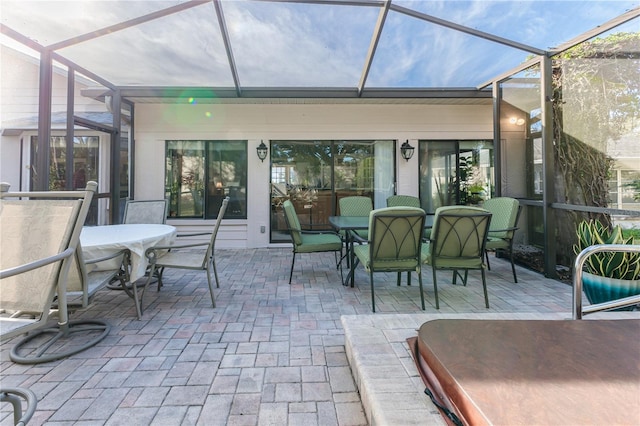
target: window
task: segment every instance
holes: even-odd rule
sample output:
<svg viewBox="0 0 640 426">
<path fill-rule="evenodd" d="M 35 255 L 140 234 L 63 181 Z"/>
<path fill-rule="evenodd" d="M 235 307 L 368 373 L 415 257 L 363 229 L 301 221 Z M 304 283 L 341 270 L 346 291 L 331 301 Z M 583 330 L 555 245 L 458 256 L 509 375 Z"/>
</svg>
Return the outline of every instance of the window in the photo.
<svg viewBox="0 0 640 426">
<path fill-rule="evenodd" d="M 246 141 L 234 141 L 221 140 L 217 141 L 167 141 L 165 173 L 166 195 L 170 203 L 169 218 L 199 218 L 212 219 L 216 218 L 223 199 L 228 196 L 230 201 L 224 218 L 246 219 L 246 191 L 247 145 Z"/>
<path fill-rule="evenodd" d="M 98 181 L 99 150 L 99 136 L 94 136 L 74 137 L 73 153 L 67 153 L 66 140 L 65 136 L 52 136 L 50 143 L 49 190 L 62 190 L 69 189 L 76 190 L 85 188 L 87 182 L 91 180 Z M 38 147 L 36 135 L 31 138 L 31 165 L 36 164 L 37 151 Z M 67 183 L 67 169 L 71 166 L 71 174 L 72 178 L 69 186 Z M 38 177 L 32 173 L 32 188 Z"/>
<path fill-rule="evenodd" d="M 67 153 L 66 136 L 51 136 L 50 141 L 49 182 L 49 190 L 55 191 L 64 190 L 81 190 L 85 188 L 88 181 L 98 181 L 99 159 L 99 136 L 74 136 L 73 153 Z M 35 187 L 38 177 L 34 171 L 37 160 L 38 149 L 37 136 L 31 136 L 31 188 Z M 88 225 L 96 225 L 98 216 L 97 199 L 94 199 L 85 222 Z"/>
</svg>

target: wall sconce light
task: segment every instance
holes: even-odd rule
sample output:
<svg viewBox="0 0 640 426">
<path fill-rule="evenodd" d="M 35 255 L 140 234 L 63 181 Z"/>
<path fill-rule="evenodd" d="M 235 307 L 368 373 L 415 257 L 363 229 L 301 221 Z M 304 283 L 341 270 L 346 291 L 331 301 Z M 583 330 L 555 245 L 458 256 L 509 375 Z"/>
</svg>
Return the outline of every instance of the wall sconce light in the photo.
<svg viewBox="0 0 640 426">
<path fill-rule="evenodd" d="M 509 120 L 510 123 L 513 124 L 520 126 L 524 124 L 525 122 L 525 120 L 523 118 L 511 117 Z"/>
<path fill-rule="evenodd" d="M 408 142 L 408 140 L 406 140 L 401 146 L 401 154 L 403 158 L 407 161 L 411 158 L 412 158 L 415 148 L 411 146 Z"/>
<path fill-rule="evenodd" d="M 261 141 L 260 145 L 256 148 L 257 150 L 257 154 L 259 158 L 263 163 L 267 155 L 268 149 L 266 145 L 265 145 L 263 141 Z"/>
</svg>

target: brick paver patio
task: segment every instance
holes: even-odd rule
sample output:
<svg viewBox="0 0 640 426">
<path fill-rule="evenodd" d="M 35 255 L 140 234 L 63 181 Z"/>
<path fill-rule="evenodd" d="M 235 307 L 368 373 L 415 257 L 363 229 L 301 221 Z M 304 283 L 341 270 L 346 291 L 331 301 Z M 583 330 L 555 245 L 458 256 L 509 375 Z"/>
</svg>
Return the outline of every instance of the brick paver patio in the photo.
<svg viewBox="0 0 640 426">
<path fill-rule="evenodd" d="M 96 346 L 65 360 L 31 366 L 15 364 L 8 359 L 12 341 L 2 344 L 0 373 L 3 386 L 28 386 L 38 397 L 37 411 L 30 424 L 67 425 L 363 425 L 368 423 L 347 361 L 341 315 L 371 315 L 369 279 L 361 266 L 356 272 L 356 288 L 343 287 L 331 253 L 297 256 L 292 286 L 287 283 L 291 258 L 290 248 L 217 250 L 217 261 L 221 288 L 216 291 L 218 307 L 212 310 L 204 272 L 167 270 L 161 292 L 151 287 L 145 296 L 143 320 L 137 321 L 132 301 L 120 291 L 104 289 L 91 306 L 71 318 L 101 318 L 112 324 L 110 335 Z M 492 270 L 487 272 L 491 312 L 571 313 L 571 287 L 518 267 L 519 284 L 513 284 L 509 262 L 492 258 Z M 410 286 L 396 287 L 396 274 L 376 274 L 376 315 L 422 313 L 416 277 Z M 479 274 L 471 272 L 468 286 L 450 285 L 450 273 L 439 275 L 440 313 L 486 313 Z M 431 271 L 427 266 L 423 271 L 428 313 L 435 313 Z M 8 404 L 2 404 L 2 425 L 12 424 Z"/>
</svg>

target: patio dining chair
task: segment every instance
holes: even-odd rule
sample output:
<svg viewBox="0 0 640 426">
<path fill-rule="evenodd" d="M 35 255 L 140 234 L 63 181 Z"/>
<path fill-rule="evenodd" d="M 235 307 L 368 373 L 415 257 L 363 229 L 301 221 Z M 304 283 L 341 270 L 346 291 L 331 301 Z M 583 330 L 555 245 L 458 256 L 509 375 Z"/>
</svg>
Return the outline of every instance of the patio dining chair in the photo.
<svg viewBox="0 0 640 426">
<path fill-rule="evenodd" d="M 362 196 L 347 196 L 349 197 L 344 197 L 339 200 L 339 214 L 342 216 L 351 216 L 368 217 L 373 209 L 373 203 L 370 197 Z M 368 230 L 356 230 L 355 233 L 360 237 L 366 239 L 368 238 Z"/>
<path fill-rule="evenodd" d="M 420 200 L 418 197 L 407 195 L 391 195 L 386 200 L 387 207 L 398 207 L 403 206 L 410 207 L 421 208 Z"/>
<path fill-rule="evenodd" d="M 157 277 L 157 286 L 158 292 L 162 286 L 163 273 L 166 268 L 194 270 L 205 270 L 213 308 L 217 307 L 211 277 L 212 269 L 215 279 L 217 288 L 219 288 L 219 280 L 215 260 L 215 244 L 220 225 L 226 211 L 230 198 L 226 197 L 223 201 L 218 213 L 212 232 L 202 232 L 178 234 L 173 244 L 163 246 L 159 245 L 147 249 L 145 254 L 149 261 L 150 268 L 145 285 L 139 297 L 140 315 L 142 314 L 142 298 L 153 277 Z M 209 236 L 208 241 L 190 242 L 183 239 L 199 236 Z"/>
<path fill-rule="evenodd" d="M 123 220 L 122 224 L 165 224 L 168 211 L 168 202 L 165 198 L 164 200 L 127 200 L 124 211 Z M 129 294 L 135 301 L 137 309 L 138 305 L 136 291 L 131 289 L 132 283 L 122 284 L 122 278 L 128 272 L 123 267 L 118 274 L 113 276 L 107 286 L 111 290 L 123 290 Z M 138 308 L 138 316 L 141 315 Z M 135 285 L 145 285 L 139 283 Z"/>
<path fill-rule="evenodd" d="M 414 196 L 406 195 L 392 195 L 387 198 L 386 202 L 388 207 L 405 206 L 410 207 L 421 208 L 421 203 L 419 198 Z M 431 232 L 431 228 L 426 228 L 423 233 L 423 238 L 426 242 L 428 240 Z"/>
<path fill-rule="evenodd" d="M 506 197 L 497 197 L 485 201 L 483 205 L 484 209 L 492 213 L 492 217 L 485 247 L 485 254 L 487 265 L 487 269 L 490 270 L 489 256 L 488 252 L 493 251 L 497 254 L 497 250 L 504 250 L 508 252 L 515 284 L 517 281 L 516 271 L 513 258 L 513 245 L 515 233 L 518 229 L 517 225 L 522 208 L 517 199 Z"/>
<path fill-rule="evenodd" d="M 0 386 L 0 402 L 10 402 L 13 408 L 13 422 L 15 426 L 26 426 L 35 412 L 37 405 L 37 398 L 34 392 L 29 389 L 21 387 Z M 26 406 L 23 411 L 22 404 L 24 402 Z"/>
<path fill-rule="evenodd" d="M 424 295 L 422 286 L 421 261 L 422 234 L 424 228 L 425 212 L 421 208 L 405 207 L 388 207 L 371 211 L 369 222 L 369 238 L 366 244 L 355 246 L 354 251 L 356 258 L 369 273 L 372 299 L 372 311 L 375 312 L 375 295 L 374 272 L 398 272 L 398 285 L 400 285 L 400 276 L 402 272 L 410 273 L 415 271 L 418 276 L 422 309 L 425 309 Z"/>
<path fill-rule="evenodd" d="M 302 229 L 294 206 L 290 200 L 286 200 L 283 204 L 284 215 L 288 230 L 292 240 L 293 246 L 293 254 L 289 280 L 289 284 L 291 284 L 295 262 L 296 254 L 303 253 L 333 252 L 339 255 L 336 260 L 342 276 L 342 271 L 340 261 L 342 257 L 342 247 L 343 241 L 338 234 L 328 231 L 303 231 Z"/>
<path fill-rule="evenodd" d="M 126 202 L 125 207 L 123 221 L 124 224 L 162 224 L 166 223 L 168 205 L 167 200 L 130 200 Z"/>
<path fill-rule="evenodd" d="M 69 321 L 68 304 L 68 281 L 69 271 L 73 264 L 81 230 L 97 186 L 96 182 L 89 182 L 85 191 L 2 192 L 0 208 L 0 252 L 0 286 L 1 338 L 6 339 L 28 332 L 27 336 L 16 343 L 11 349 L 10 358 L 17 363 L 34 364 L 60 359 L 79 352 L 92 346 L 107 336 L 111 326 L 100 320 L 88 320 Z M 49 327 L 46 323 L 54 313 L 58 318 L 57 326 Z M 81 343 L 72 342 L 70 338 L 84 332 Z M 57 309 L 53 311 L 54 299 Z"/>
<path fill-rule="evenodd" d="M 481 208 L 464 206 L 447 206 L 436 209 L 434 226 L 433 226 L 429 242 L 423 246 L 423 262 L 431 266 L 433 278 L 436 307 L 439 310 L 439 303 L 436 270 L 453 270 L 453 284 L 455 284 L 460 270 L 464 270 L 463 283 L 466 287 L 469 270 L 480 270 L 481 274 L 486 308 L 489 308 L 488 296 L 486 283 L 484 257 L 485 244 L 491 218 L 491 213 Z"/>
</svg>

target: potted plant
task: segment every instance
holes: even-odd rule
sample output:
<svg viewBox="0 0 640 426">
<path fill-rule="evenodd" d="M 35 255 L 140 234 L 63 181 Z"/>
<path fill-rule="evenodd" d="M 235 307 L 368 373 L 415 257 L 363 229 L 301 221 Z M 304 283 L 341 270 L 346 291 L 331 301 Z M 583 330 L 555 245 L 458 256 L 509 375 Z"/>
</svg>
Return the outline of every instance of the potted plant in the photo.
<svg viewBox="0 0 640 426">
<path fill-rule="evenodd" d="M 583 288 L 590 303 L 595 304 L 630 296 L 640 294 L 640 254 L 624 252 L 597 252 L 587 258 L 582 278 Z M 610 229 L 597 220 L 586 220 L 579 223 L 577 230 L 578 243 L 574 245 L 574 251 L 576 255 L 589 246 L 601 244 L 634 244 L 633 237 L 625 238 L 619 224 Z"/>
</svg>

